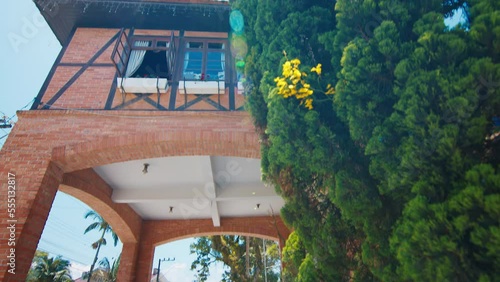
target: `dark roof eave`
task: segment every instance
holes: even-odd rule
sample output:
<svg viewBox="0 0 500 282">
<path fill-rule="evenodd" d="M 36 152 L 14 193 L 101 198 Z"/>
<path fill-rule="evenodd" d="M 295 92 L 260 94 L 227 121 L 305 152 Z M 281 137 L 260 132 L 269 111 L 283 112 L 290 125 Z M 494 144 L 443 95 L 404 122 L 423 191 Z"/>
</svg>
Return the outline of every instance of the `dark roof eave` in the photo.
<svg viewBox="0 0 500 282">
<path fill-rule="evenodd" d="M 200 4 L 133 1 L 122 1 L 110 0 L 106 1 L 86 0 L 69 0 L 61 1 L 59 5 L 57 1 L 36 0 L 35 4 L 42 14 L 56 37 L 63 46 L 69 42 L 72 31 L 78 27 L 113 28 L 129 28 L 133 27 L 141 29 L 162 29 L 219 32 L 229 32 L 229 18 L 230 6 L 226 4 Z"/>
</svg>

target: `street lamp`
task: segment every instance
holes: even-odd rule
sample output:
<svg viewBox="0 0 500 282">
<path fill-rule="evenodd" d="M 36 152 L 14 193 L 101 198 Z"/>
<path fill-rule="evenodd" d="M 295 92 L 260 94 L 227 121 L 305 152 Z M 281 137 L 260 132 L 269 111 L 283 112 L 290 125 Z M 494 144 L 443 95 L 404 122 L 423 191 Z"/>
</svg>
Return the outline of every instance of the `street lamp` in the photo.
<svg viewBox="0 0 500 282">
<path fill-rule="evenodd" d="M 169 259 L 164 258 L 163 259 L 159 259 L 158 263 L 158 267 L 157 280 L 156 278 L 157 282 L 159 282 L 160 270 L 161 262 L 164 261 L 175 261 L 175 258 L 167 258 Z"/>
</svg>

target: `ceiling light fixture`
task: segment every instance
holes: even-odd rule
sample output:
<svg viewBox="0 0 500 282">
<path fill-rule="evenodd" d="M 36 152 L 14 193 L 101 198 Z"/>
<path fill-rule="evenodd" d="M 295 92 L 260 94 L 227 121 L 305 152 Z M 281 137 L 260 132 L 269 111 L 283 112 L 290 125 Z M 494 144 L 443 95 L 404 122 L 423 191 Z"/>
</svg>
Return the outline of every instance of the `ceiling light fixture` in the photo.
<svg viewBox="0 0 500 282">
<path fill-rule="evenodd" d="M 143 174 L 147 174 L 148 173 L 148 169 L 149 165 L 148 163 L 144 163 L 143 166 L 143 171 L 142 169 Z"/>
</svg>

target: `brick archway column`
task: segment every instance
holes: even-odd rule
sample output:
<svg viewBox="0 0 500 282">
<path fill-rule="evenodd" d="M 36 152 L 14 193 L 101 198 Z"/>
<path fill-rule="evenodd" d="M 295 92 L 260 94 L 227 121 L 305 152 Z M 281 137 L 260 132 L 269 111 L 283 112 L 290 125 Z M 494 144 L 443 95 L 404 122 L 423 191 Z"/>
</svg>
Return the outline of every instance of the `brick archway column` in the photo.
<svg viewBox="0 0 500 282">
<path fill-rule="evenodd" d="M 144 247 L 137 243 L 123 243 L 119 268 L 118 270 L 117 281 L 131 282 L 138 281 L 145 281 L 139 276 L 136 277 L 136 268 L 137 270 L 136 264 L 138 256 L 139 251 Z"/>
<path fill-rule="evenodd" d="M 155 247 L 156 247 L 147 236 L 141 236 L 140 247 L 137 258 L 136 263 L 136 267 L 135 271 L 137 276 L 135 282 L 151 281 L 151 271 L 153 267 L 153 262 Z"/>
<path fill-rule="evenodd" d="M 2 164 L 0 168 L 1 186 L 1 192 L 0 209 L 2 213 L 2 223 L 0 233 L 1 242 L 0 247 L 0 281 L 25 281 L 36 249 L 48 216 L 59 185 L 62 181 L 63 171 L 56 165 L 48 160 L 33 161 L 30 165 L 27 159 L 35 160 L 42 157 L 35 152 L 15 150 L 4 149 L 6 153 L 1 155 Z M 15 211 L 11 209 L 13 216 L 11 220 L 8 210 L 8 183 L 9 173 L 13 173 L 15 177 Z M 12 256 L 12 252 L 15 256 L 15 262 L 9 266 L 8 256 Z M 7 241 L 14 236 L 14 241 Z M 8 229 L 9 225 L 13 228 Z"/>
<path fill-rule="evenodd" d="M 93 169 L 87 169 L 64 174 L 59 190 L 72 196 L 78 199 L 86 204 L 101 215 L 112 227 L 115 232 L 119 237 L 123 244 L 120 263 L 118 273 L 118 281 L 130 282 L 135 281 L 136 277 L 135 269 L 138 252 L 140 248 L 139 241 L 141 231 L 142 219 L 129 205 L 114 203 L 111 199 L 112 189 Z"/>
</svg>

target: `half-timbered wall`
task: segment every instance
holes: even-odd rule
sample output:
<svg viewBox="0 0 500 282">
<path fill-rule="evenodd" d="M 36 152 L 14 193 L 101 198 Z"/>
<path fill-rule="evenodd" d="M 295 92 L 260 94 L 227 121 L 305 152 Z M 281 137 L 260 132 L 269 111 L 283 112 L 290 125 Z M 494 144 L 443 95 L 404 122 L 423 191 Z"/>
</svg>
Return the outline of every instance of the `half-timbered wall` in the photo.
<svg viewBox="0 0 500 282">
<path fill-rule="evenodd" d="M 176 73 L 170 81 L 167 93 L 134 93 L 123 91 L 117 84 L 116 78 L 118 74 L 111 58 L 116 41 L 120 33 L 120 29 L 78 28 L 74 32 L 68 45 L 63 48 L 38 96 L 33 109 L 81 109 L 104 110 L 145 110 L 178 111 L 184 110 L 195 111 L 227 111 L 242 110 L 245 99 L 242 93 L 238 91 L 227 33 L 159 30 L 125 30 L 129 37 L 136 36 L 169 36 L 174 31 L 177 48 Z M 179 74 L 182 70 L 184 47 L 186 38 L 215 39 L 222 39 L 227 41 L 226 46 L 226 82 L 221 90 L 220 94 L 208 95 L 194 92 L 186 93 L 178 86 L 183 84 L 183 80 Z"/>
</svg>

